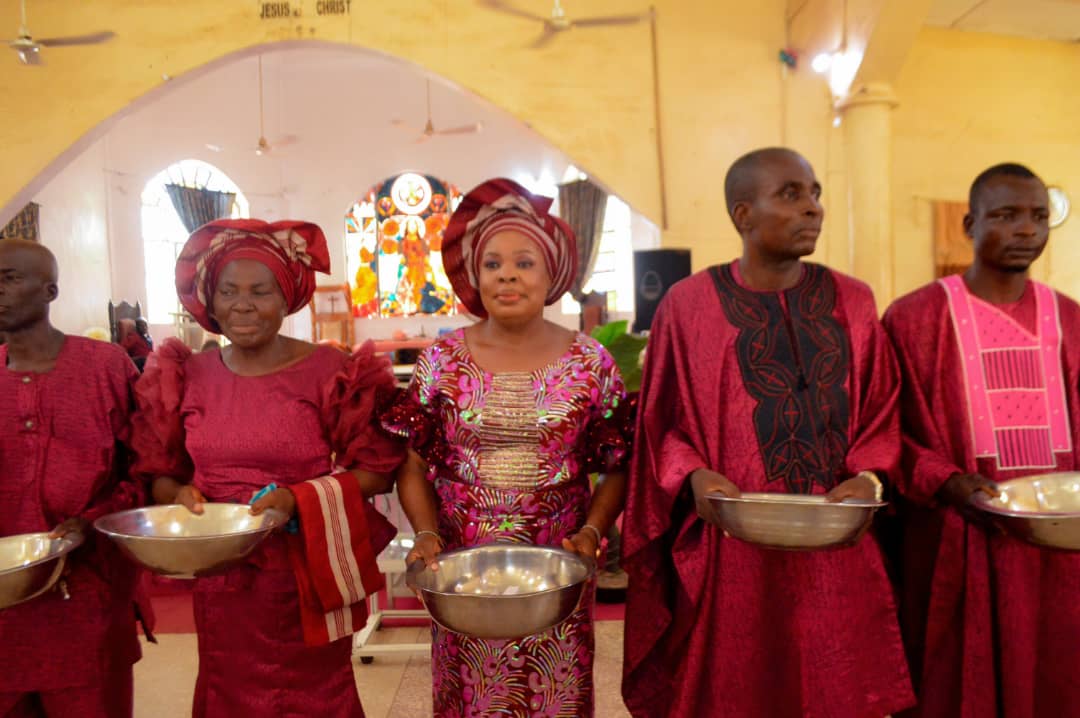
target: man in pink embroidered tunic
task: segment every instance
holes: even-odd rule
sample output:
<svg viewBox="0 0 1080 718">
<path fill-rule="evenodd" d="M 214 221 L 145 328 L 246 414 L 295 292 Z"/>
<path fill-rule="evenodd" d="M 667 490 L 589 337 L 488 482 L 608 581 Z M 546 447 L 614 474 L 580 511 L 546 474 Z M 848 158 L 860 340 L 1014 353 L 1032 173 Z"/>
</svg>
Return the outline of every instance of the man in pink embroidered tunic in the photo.
<svg viewBox="0 0 1080 718">
<path fill-rule="evenodd" d="M 788 149 L 765 149 L 743 156 L 727 173 L 725 191 L 729 212 L 744 241 L 741 259 L 696 274 L 673 287 L 656 314 L 648 347 L 624 526 L 624 566 L 629 574 L 623 694 L 631 713 L 639 718 L 666 716 L 879 718 L 914 704 L 890 586 L 876 538 L 866 534 L 854 546 L 830 551 L 789 552 L 767 549 L 724 536 L 705 497 L 711 490 L 738 497 L 740 490 L 871 498 L 899 460 L 898 373 L 869 288 L 848 276 L 800 260 L 814 250 L 823 219 L 819 185 L 807 160 Z"/>
<path fill-rule="evenodd" d="M 973 492 L 997 493 L 993 481 L 1077 468 L 1076 426 L 1080 375 L 1080 306 L 1027 276 L 1030 265 L 1042 253 L 1049 236 L 1047 187 L 1023 165 L 1004 164 L 987 169 L 972 184 L 964 227 L 974 243 L 975 261 L 965 273 L 944 278 L 895 301 L 883 319 L 896 349 L 903 376 L 904 473 L 899 488 L 907 500 L 904 508 L 902 624 L 920 700 L 916 713 L 921 716 L 1032 718 L 1037 716 L 1076 715 L 1080 707 L 1080 683 L 1072 676 L 1080 653 L 1080 554 L 1041 549 L 984 528 L 967 504 Z"/>
<path fill-rule="evenodd" d="M 49 322 L 49 305 L 58 295 L 56 260 L 45 246 L 20 240 L 0 240 L 0 329 L 8 338 L 0 353 L 0 537 L 53 530 L 58 534 L 80 530 L 87 542 L 69 557 L 68 572 L 58 589 L 0 611 L 0 640 L 5 664 L 0 673 L 0 715 L 9 718 L 39 716 L 78 716 L 82 718 L 124 718 L 132 715 L 132 664 L 140 657 L 133 602 L 135 570 L 108 541 L 88 533 L 89 524 L 100 515 L 141 505 L 144 492 L 127 477 L 125 452 L 120 442 L 127 438 L 136 368 L 119 346 L 62 333 Z"/>
</svg>

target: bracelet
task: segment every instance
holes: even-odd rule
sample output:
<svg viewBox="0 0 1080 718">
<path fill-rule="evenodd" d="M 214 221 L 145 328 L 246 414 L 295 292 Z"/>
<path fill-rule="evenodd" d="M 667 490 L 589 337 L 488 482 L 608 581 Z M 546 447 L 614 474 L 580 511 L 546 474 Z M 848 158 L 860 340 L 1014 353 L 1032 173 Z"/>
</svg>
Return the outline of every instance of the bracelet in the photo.
<svg viewBox="0 0 1080 718">
<path fill-rule="evenodd" d="M 598 548 L 602 541 L 602 537 L 601 533 L 597 527 L 591 524 L 586 523 L 581 527 L 581 531 L 584 531 L 586 529 L 591 529 L 594 533 L 596 537 L 596 542 Z"/>
<path fill-rule="evenodd" d="M 414 536 L 415 539 L 419 539 L 419 537 L 426 534 L 431 536 L 435 538 L 438 542 L 440 546 L 444 545 L 443 539 L 441 537 L 437 532 L 430 530 L 422 530 L 416 532 Z"/>
<path fill-rule="evenodd" d="M 855 478 L 865 478 L 871 481 L 874 485 L 874 495 L 875 501 L 880 502 L 883 500 L 883 485 L 881 481 L 875 473 L 871 471 L 862 471 L 857 474 Z"/>
</svg>

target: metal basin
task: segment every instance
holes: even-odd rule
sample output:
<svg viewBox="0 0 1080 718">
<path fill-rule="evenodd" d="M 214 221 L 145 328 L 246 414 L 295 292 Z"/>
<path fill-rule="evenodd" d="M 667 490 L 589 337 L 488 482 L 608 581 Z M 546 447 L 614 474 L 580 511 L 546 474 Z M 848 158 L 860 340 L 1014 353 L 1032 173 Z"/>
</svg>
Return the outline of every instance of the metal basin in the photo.
<svg viewBox="0 0 1080 718">
<path fill-rule="evenodd" d="M 483 639 L 513 639 L 542 632 L 564 621 L 576 608 L 586 584 L 593 574 L 594 566 L 577 555 L 557 548 L 507 543 L 495 543 L 440 554 L 437 571 L 428 570 L 421 561 L 414 562 L 407 571 L 407 584 L 419 590 L 424 604 L 434 620 L 448 630 Z"/>
<path fill-rule="evenodd" d="M 970 499 L 975 507 L 988 513 L 997 525 L 1013 536 L 1037 545 L 1068 550 L 1080 550 L 1080 472 L 1067 472 L 1032 476 L 999 482 L 1000 497 L 992 498 L 979 492 Z"/>
<path fill-rule="evenodd" d="M 271 509 L 252 517 L 246 504 L 205 503 L 203 515 L 194 514 L 182 505 L 161 505 L 120 512 L 100 518 L 94 524 L 95 528 L 113 540 L 128 557 L 157 574 L 177 578 L 191 578 L 214 573 L 240 561 L 274 530 L 287 523 L 285 513 Z"/>
<path fill-rule="evenodd" d="M 70 533 L 61 538 L 50 538 L 48 533 L 33 533 L 0 538 L 0 610 L 31 599 L 51 589 L 60 577 L 64 567 L 67 554 L 82 544 L 84 539 L 81 533 Z"/>
<path fill-rule="evenodd" d="M 875 511 L 888 504 L 871 500 L 847 499 L 838 503 L 828 503 L 823 495 L 808 495 L 777 493 L 743 493 L 740 498 L 730 498 L 718 493 L 706 496 L 719 515 L 722 527 L 730 536 L 765 547 L 788 550 L 813 550 L 854 545 L 869 526 Z"/>
</svg>

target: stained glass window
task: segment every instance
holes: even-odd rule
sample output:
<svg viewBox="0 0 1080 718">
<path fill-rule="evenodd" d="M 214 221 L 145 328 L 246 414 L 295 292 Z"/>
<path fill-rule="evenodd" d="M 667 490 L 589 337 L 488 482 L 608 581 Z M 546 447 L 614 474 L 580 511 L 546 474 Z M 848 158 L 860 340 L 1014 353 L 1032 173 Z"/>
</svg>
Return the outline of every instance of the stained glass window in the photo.
<svg viewBox="0 0 1080 718">
<path fill-rule="evenodd" d="M 388 179 L 372 188 L 367 195 L 351 207 L 345 218 L 346 255 L 355 315 L 362 317 L 393 317 L 419 314 L 446 315 L 456 313 L 456 301 L 442 266 L 441 249 L 442 234 L 461 197 L 455 187 L 434 177 L 412 173 L 405 173 Z"/>
</svg>

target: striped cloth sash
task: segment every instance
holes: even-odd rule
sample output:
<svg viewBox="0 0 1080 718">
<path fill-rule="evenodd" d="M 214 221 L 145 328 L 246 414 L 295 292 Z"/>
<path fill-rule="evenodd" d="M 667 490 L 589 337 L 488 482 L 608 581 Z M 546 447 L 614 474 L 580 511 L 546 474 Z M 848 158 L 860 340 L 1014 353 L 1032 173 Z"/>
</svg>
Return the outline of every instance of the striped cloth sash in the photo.
<svg viewBox="0 0 1080 718">
<path fill-rule="evenodd" d="M 290 561 L 299 586 L 302 624 L 305 644 L 322 645 L 350 635 L 364 627 L 368 615 L 366 598 L 384 587 L 386 582 L 377 565 L 377 556 L 397 532 L 394 526 L 365 500 L 355 476 L 346 472 L 307 481 L 289 486 L 295 495 L 300 533 L 290 537 Z"/>
<path fill-rule="evenodd" d="M 1051 288 L 1032 281 L 1036 303 L 1036 326 L 1034 335 L 999 308 L 971 294 L 958 274 L 938 280 L 945 288 L 964 376 L 969 423 L 975 456 L 996 459 L 998 469 L 1049 469 L 1058 465 L 1054 453 L 1072 451 L 1072 442 L 1064 390 L 1064 376 L 1061 363 L 1061 331 L 1056 296 Z"/>
</svg>

